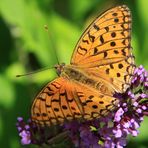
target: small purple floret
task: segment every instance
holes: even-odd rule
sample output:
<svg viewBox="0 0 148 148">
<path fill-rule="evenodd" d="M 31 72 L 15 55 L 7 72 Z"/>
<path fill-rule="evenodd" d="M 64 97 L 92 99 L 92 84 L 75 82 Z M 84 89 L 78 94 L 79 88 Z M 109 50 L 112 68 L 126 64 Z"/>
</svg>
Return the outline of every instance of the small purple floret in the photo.
<svg viewBox="0 0 148 148">
<path fill-rule="evenodd" d="M 22 122 L 23 120 L 23 118 L 22 117 L 18 117 L 17 120 L 18 122 Z"/>
<path fill-rule="evenodd" d="M 114 121 L 116 121 L 117 122 L 121 120 L 123 113 L 124 115 L 124 110 L 121 108 L 120 107 L 116 113 L 115 112 Z"/>
<path fill-rule="evenodd" d="M 30 126 L 25 124 L 25 123 L 22 117 L 18 117 L 17 120 L 17 124 L 16 124 L 19 134 L 20 138 L 21 136 L 21 141 L 22 145 L 27 145 L 31 143 L 31 135 Z"/>
<path fill-rule="evenodd" d="M 24 131 L 20 132 L 19 137 L 20 135 L 22 139 L 21 140 L 22 145 L 27 145 L 31 143 L 30 134 L 30 132 L 28 131 L 22 130 Z"/>
</svg>

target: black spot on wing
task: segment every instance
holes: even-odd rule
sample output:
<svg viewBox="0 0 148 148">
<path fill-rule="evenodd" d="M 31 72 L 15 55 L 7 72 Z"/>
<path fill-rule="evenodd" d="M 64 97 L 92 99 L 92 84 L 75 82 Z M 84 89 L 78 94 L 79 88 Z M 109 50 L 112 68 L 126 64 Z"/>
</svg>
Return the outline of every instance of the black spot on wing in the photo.
<svg viewBox="0 0 148 148">
<path fill-rule="evenodd" d="M 91 42 L 94 42 L 95 38 L 95 36 L 91 35 L 89 31 L 88 32 L 88 36 Z"/>
<path fill-rule="evenodd" d="M 100 30 L 99 25 L 98 27 L 95 23 L 93 26 L 95 30 L 96 29 L 98 32 Z"/>
<path fill-rule="evenodd" d="M 104 42 L 104 40 L 101 34 L 100 39 L 100 41 L 103 45 Z"/>
</svg>

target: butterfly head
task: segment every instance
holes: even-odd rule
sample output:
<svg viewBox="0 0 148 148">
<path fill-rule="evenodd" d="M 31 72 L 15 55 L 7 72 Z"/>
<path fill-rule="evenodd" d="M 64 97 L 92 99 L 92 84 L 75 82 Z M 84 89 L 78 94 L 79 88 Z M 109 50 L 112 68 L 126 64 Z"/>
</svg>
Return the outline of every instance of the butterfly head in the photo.
<svg viewBox="0 0 148 148">
<path fill-rule="evenodd" d="M 63 70 L 64 70 L 65 64 L 66 63 L 60 63 L 62 64 L 57 64 L 53 67 L 55 68 L 58 75 L 60 76 Z"/>
</svg>

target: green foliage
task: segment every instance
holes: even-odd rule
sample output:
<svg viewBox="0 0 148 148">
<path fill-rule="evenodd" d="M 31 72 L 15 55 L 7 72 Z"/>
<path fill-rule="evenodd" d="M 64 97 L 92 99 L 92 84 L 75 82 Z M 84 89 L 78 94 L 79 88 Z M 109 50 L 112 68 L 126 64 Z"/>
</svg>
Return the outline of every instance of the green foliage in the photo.
<svg viewBox="0 0 148 148">
<path fill-rule="evenodd" d="M 107 9 L 114 5 L 124 3 L 119 0 L 112 0 L 108 1 L 98 0 L 69 0 L 44 0 L 40 1 L 34 0 L 1 0 L 0 3 L 0 58 L 0 82 L 1 86 L 0 91 L 0 146 L 5 147 L 17 148 L 21 147 L 20 142 L 15 125 L 17 116 L 22 116 L 26 118 L 29 118 L 31 102 L 37 91 L 41 89 L 41 85 L 53 79 L 56 75 L 53 69 L 29 76 L 28 77 L 16 78 L 15 75 L 46 67 L 53 67 L 57 62 L 55 54 L 56 52 L 59 61 L 62 62 L 69 63 L 72 52 L 77 41 L 84 29 L 83 26 L 86 26 L 86 22 L 97 14 L 98 14 L 103 10 Z M 147 40 L 148 36 L 148 22 L 147 9 L 148 1 L 143 0 L 137 1 L 131 1 L 123 0 L 131 9 L 133 17 L 133 28 L 132 41 L 137 65 L 142 64 L 148 69 L 148 62 L 147 58 L 148 52 L 148 44 Z M 146 119 L 141 128 L 141 133 L 139 137 L 130 139 L 129 146 L 147 147 L 148 143 L 146 143 L 146 137 L 148 137 L 148 133 L 145 131 L 148 120 Z M 44 29 L 44 25 L 47 25 L 49 29 L 49 35 Z"/>
</svg>

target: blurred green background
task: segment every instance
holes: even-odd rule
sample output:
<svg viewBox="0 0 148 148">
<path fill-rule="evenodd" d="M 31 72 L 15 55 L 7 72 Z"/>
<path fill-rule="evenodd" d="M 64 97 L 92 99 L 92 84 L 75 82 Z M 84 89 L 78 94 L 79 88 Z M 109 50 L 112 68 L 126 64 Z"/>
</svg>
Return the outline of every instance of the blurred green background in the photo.
<svg viewBox="0 0 148 148">
<path fill-rule="evenodd" d="M 16 78 L 15 75 L 24 73 L 47 67 L 51 67 L 57 63 L 54 50 L 56 50 L 57 55 L 60 62 L 69 63 L 72 52 L 76 43 L 83 31 L 90 22 L 94 18 L 103 11 L 118 4 L 126 4 L 131 8 L 133 19 L 132 43 L 137 65 L 142 64 L 148 69 L 148 10 L 147 11 L 148 1 L 144 0 L 0 0 L 0 148 L 17 148 L 22 147 L 18 135 L 15 125 L 17 116 L 23 116 L 26 120 L 29 118 L 31 102 L 38 91 L 41 90 L 42 86 L 55 77 L 55 70 L 52 69 L 32 75 L 26 77 Z M 148 146 L 148 131 L 147 133 L 148 118 L 145 118 L 140 129 L 140 135 L 135 138 L 129 138 L 129 142 L 128 147 L 145 148 Z M 44 25 L 49 26 L 49 37 L 44 28 Z M 23 146 L 27 148 L 32 146 Z"/>
</svg>

